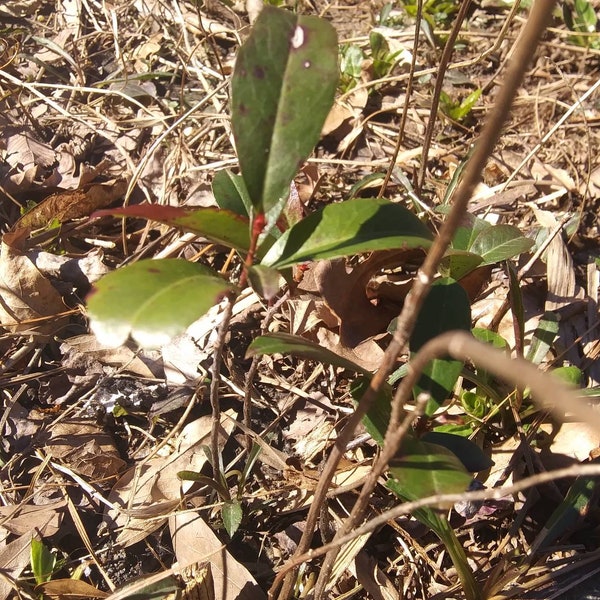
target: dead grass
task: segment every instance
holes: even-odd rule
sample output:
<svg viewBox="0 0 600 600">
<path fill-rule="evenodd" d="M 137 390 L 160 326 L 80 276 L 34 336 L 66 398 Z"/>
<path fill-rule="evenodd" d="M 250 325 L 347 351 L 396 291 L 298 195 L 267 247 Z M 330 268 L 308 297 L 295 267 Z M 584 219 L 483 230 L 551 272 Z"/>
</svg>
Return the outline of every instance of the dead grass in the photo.
<svg viewBox="0 0 600 600">
<path fill-rule="evenodd" d="M 254 430 L 237 429 L 250 361 L 244 357 L 248 344 L 260 332 L 267 306 L 249 290 L 236 303 L 222 372 L 223 460 L 229 470 L 244 469 L 243 433 L 262 445 L 260 459 L 242 491 L 245 520 L 232 542 L 222 531 L 217 495 L 203 482 L 181 488 L 178 471 L 210 472 L 204 451 L 210 428 L 207 382 L 218 312 L 158 353 L 102 349 L 87 332 L 83 299 L 91 284 L 106 271 L 142 257 L 184 256 L 236 274 L 238 259 L 191 236 L 140 221 L 88 220 L 92 210 L 118 202 L 200 206 L 212 204 L 211 182 L 216 171 L 236 165 L 228 113 L 228 82 L 237 48 L 248 32 L 248 14 L 221 2 L 139 1 L 134 3 L 50 2 L 40 0 L 9 6 L 0 44 L 0 155 L 0 218 L 5 236 L 0 268 L 26 275 L 30 293 L 48 288 L 42 302 L 2 321 L 0 376 L 3 433 L 0 484 L 2 598 L 36 597 L 28 552 L 34 531 L 63 563 L 52 576 L 58 599 L 73 590 L 75 573 L 96 589 L 116 593 L 135 576 L 155 573 L 179 586 L 174 565 L 210 559 L 217 590 L 224 579 L 230 598 L 252 580 L 265 592 L 277 571 L 295 549 L 323 459 L 351 409 L 351 373 L 289 357 L 263 357 L 252 387 Z M 530 235 L 542 229 L 559 233 L 543 261 L 535 260 L 520 272 L 528 336 L 545 309 L 561 313 L 561 335 L 544 366 L 576 365 L 584 371 L 587 387 L 598 386 L 598 218 L 600 190 L 599 52 L 574 45 L 559 19 L 546 35 L 470 211 L 516 225 Z M 458 124 L 438 114 L 418 203 L 410 192 L 422 163 L 423 143 L 440 49 L 421 42 L 400 153 L 386 195 L 438 220 L 435 211 L 491 106 L 524 15 L 493 6 L 475 9 L 460 36 L 444 89 L 456 100 L 478 87 L 485 91 L 469 118 Z M 531 555 L 532 544 L 567 490 L 560 481 L 493 503 L 469 519 L 454 512 L 450 518 L 480 580 L 491 598 L 557 597 L 588 570 L 598 551 L 596 501 L 520 575 L 513 570 L 513 558 Z M 362 82 L 341 99 L 346 101 L 297 183 L 301 199 L 310 208 L 347 197 L 351 185 L 374 172 L 385 172 L 395 149 L 408 78 L 408 65 L 397 65 L 390 75 L 376 81 L 365 63 Z M 453 568 L 438 538 L 405 515 L 358 541 L 338 570 L 334 598 L 461 598 Z M 543 415 L 519 431 L 505 420 L 482 423 L 479 438 L 496 463 L 485 485 L 589 458 L 599 440 L 582 423 L 567 424 L 552 438 Z M 315 290 L 308 289 L 271 310 L 269 330 L 303 334 L 338 350 L 337 321 Z M 364 433 L 358 433 L 323 510 L 320 537 L 326 543 L 347 513 L 377 449 Z M 339 29 L 341 40 L 366 47 L 380 2 L 300 2 L 302 12 L 319 12 Z M 500 266 L 472 306 L 476 325 L 494 323 L 514 346 L 513 313 L 499 314 L 509 283 Z M 354 353 L 353 359 L 375 369 L 388 339 L 379 336 Z M 407 19 L 386 35 L 410 51 L 415 26 Z M 372 517 L 396 504 L 382 485 L 372 500 Z M 306 598 L 319 564 L 301 570 L 298 595 Z M 14 234 L 23 210 L 37 204 L 26 233 Z M 463 412 L 456 404 L 441 418 L 460 421 Z M 185 574 L 190 586 L 208 576 Z M 375 196 L 379 187 L 367 186 L 360 193 Z"/>
</svg>

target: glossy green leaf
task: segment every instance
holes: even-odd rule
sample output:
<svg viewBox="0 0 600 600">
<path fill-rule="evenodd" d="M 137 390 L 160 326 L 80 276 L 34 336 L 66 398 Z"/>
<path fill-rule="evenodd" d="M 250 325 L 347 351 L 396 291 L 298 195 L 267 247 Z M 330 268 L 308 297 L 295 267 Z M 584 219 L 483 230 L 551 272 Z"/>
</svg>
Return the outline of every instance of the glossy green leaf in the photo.
<svg viewBox="0 0 600 600">
<path fill-rule="evenodd" d="M 312 214 L 285 232 L 275 243 L 263 259 L 262 264 L 275 268 L 287 267 L 298 263 L 312 260 L 337 258 L 363 252 L 400 248 L 427 248 L 431 245 L 432 235 L 425 225 L 412 213 L 405 208 L 388 200 L 382 199 L 361 199 L 357 198 L 336 204 L 331 204 Z"/>
<path fill-rule="evenodd" d="M 398 458 L 390 465 L 390 477 L 385 485 L 404 502 L 432 495 L 437 491 L 441 493 L 462 492 L 468 488 L 471 479 L 458 459 L 448 449 L 432 444 L 427 444 L 415 439 L 410 432 L 405 439 Z M 413 511 L 414 517 L 434 531 L 444 543 L 456 568 L 468 598 L 474 600 L 478 597 L 477 588 L 464 551 L 445 517 L 434 508 L 425 507 Z M 363 423 L 367 431 L 381 447 L 390 418 L 392 395 L 392 388 L 387 384 L 382 387 L 373 405 L 363 419 Z M 351 389 L 351 393 L 355 401 L 359 401 L 369 383 L 368 377 L 361 377 L 356 379 Z"/>
<path fill-rule="evenodd" d="M 143 218 L 155 221 L 203 236 L 207 239 L 244 252 L 248 250 L 250 241 L 249 220 L 233 211 L 212 207 L 189 209 L 178 207 L 159 205 L 144 204 L 97 211 L 91 217 L 98 217 L 106 215 Z"/>
<path fill-rule="evenodd" d="M 247 357 L 264 354 L 291 354 L 305 358 L 327 363 L 338 367 L 371 376 L 369 371 L 358 365 L 313 342 L 300 337 L 284 333 L 273 333 L 257 337 L 249 346 L 246 353 Z"/>
<path fill-rule="evenodd" d="M 439 272 L 445 277 L 450 277 L 456 280 L 460 279 L 478 267 L 483 262 L 483 258 L 476 254 L 470 252 L 450 249 L 440 263 Z"/>
<path fill-rule="evenodd" d="M 367 189 L 375 187 L 380 187 L 380 183 L 385 179 L 385 173 L 381 172 L 374 172 L 360 178 L 351 188 L 348 195 L 347 199 L 351 199 L 357 197 L 361 191 Z"/>
<path fill-rule="evenodd" d="M 388 384 L 384 384 L 380 389 L 374 403 L 363 418 L 362 421 L 365 428 L 378 445 L 382 446 L 389 423 L 391 414 L 391 405 L 393 394 L 392 387 Z M 350 389 L 352 397 L 356 405 L 360 401 L 370 383 L 370 377 L 366 376 L 359 376 L 353 382 Z"/>
<path fill-rule="evenodd" d="M 101 342 L 112 347 L 122 345 L 130 335 L 142 346 L 150 348 L 159 347 L 184 330 L 224 296 L 233 286 L 218 276 L 207 267 L 178 259 L 144 260 L 110 273 L 96 283 L 88 297 L 88 310 L 92 330 Z"/>
<path fill-rule="evenodd" d="M 557 314 L 551 311 L 547 311 L 542 316 L 532 336 L 531 342 L 526 357 L 527 360 L 538 365 L 544 360 L 552 346 L 558 334 L 559 328 L 559 322 Z"/>
<path fill-rule="evenodd" d="M 391 461 L 389 472 L 391 476 L 395 481 L 393 491 L 406 500 L 413 500 L 446 493 L 460 493 L 466 491 L 472 479 L 471 475 L 467 472 L 460 461 L 452 452 L 441 446 L 421 441 L 407 436 L 398 455 Z"/>
<path fill-rule="evenodd" d="M 564 382 L 571 385 L 575 386 L 579 386 L 583 378 L 583 374 L 582 370 L 575 366 L 563 366 L 552 370 L 551 372 L 553 376 L 557 377 Z"/>
<path fill-rule="evenodd" d="M 239 527 L 243 516 L 242 508 L 240 502 L 235 499 L 223 504 L 221 511 L 222 518 L 224 527 L 231 539 Z"/>
<path fill-rule="evenodd" d="M 242 176 L 232 173 L 229 169 L 220 171 L 213 177 L 212 188 L 216 203 L 221 209 L 228 210 L 245 218 L 252 214 L 252 204 L 249 196 Z"/>
<path fill-rule="evenodd" d="M 476 443 L 462 436 L 438 431 L 431 431 L 424 434 L 420 439 L 426 442 L 436 444 L 444 447 L 451 451 L 459 459 L 466 470 L 471 473 L 481 472 L 491 467 L 494 463 L 481 449 Z"/>
<path fill-rule="evenodd" d="M 494 347 L 501 350 L 508 349 L 508 343 L 504 337 L 497 333 L 493 331 L 487 329 L 481 328 L 473 328 L 472 331 L 473 336 L 480 341 L 491 344 Z"/>
<path fill-rule="evenodd" d="M 583 47 L 590 47 L 596 49 L 600 48 L 600 35 L 597 30 L 597 24 L 598 20 L 593 3 L 588 0 L 574 0 L 574 2 L 567 2 L 563 3 L 563 15 L 566 25 L 571 31 L 584 33 L 592 35 L 574 35 L 569 37 L 569 41 Z"/>
<path fill-rule="evenodd" d="M 333 103 L 338 77 L 338 52 L 336 31 L 328 22 L 316 17 L 300 15 L 265 5 L 254 25 L 251 34 L 239 51 L 232 80 L 232 125 L 241 171 L 253 205 L 259 213 L 266 213 L 285 195 L 292 179 L 317 142 L 325 119 Z"/>
<path fill-rule="evenodd" d="M 37 585 L 41 584 L 50 580 L 54 571 L 56 564 L 56 555 L 48 549 L 44 543 L 36 538 L 31 538 L 30 554 L 31 566 Z"/>
<path fill-rule="evenodd" d="M 476 238 L 468 251 L 482 256 L 484 265 L 496 263 L 516 256 L 531 249 L 534 244 L 533 240 L 523 236 L 518 228 L 510 225 L 497 225 L 483 230 Z"/>
<path fill-rule="evenodd" d="M 568 491 L 564 499 L 551 515 L 532 545 L 531 554 L 536 553 L 542 548 L 553 543 L 566 532 L 573 529 L 589 511 L 589 507 L 597 492 L 598 482 L 597 478 L 583 477 L 578 477 Z M 598 463 L 597 459 L 592 462 Z"/>
<path fill-rule="evenodd" d="M 466 214 L 464 220 L 469 224 L 459 226 L 454 235 L 451 248 L 458 250 L 469 251 L 474 241 L 481 232 L 493 226 L 486 221 L 469 214 Z M 445 213 L 447 212 L 440 207 L 439 212 Z M 450 208 L 445 206 L 442 208 Z"/>
<path fill-rule="evenodd" d="M 260 265 L 254 265 L 248 269 L 248 278 L 253 290 L 264 299 L 270 300 L 278 294 L 281 287 L 282 277 L 279 271 Z"/>
<path fill-rule="evenodd" d="M 464 289 L 452 279 L 447 278 L 435 281 L 423 304 L 410 340 L 410 349 L 412 354 L 416 353 L 426 342 L 447 331 L 458 330 L 470 331 L 471 323 L 470 302 Z M 425 414 L 431 416 L 444 402 L 450 394 L 461 372 L 463 363 L 452 359 L 435 359 L 428 364 L 414 389 L 415 396 L 424 393 L 428 393 L 430 398 L 425 408 Z"/>
<path fill-rule="evenodd" d="M 450 396 L 462 370 L 463 364 L 462 362 L 449 359 L 435 359 L 426 366 L 413 390 L 415 398 L 424 393 L 428 394 L 429 398 L 424 410 L 425 415 L 432 416 L 444 403 Z"/>
<path fill-rule="evenodd" d="M 115 592 L 120 600 L 163 600 L 171 594 L 175 597 L 181 590 L 181 579 L 173 575 L 167 575 L 168 571 L 159 581 L 156 581 L 157 574 L 145 575 L 128 582 L 119 586 L 118 591 Z M 147 579 L 148 583 L 144 583 Z"/>
</svg>

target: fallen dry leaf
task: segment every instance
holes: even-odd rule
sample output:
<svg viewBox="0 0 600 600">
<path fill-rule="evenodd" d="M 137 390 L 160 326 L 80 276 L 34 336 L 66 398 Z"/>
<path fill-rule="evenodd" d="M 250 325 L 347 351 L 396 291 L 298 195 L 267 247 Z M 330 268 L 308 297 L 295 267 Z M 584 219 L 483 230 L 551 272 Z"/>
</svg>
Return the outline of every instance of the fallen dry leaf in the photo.
<svg viewBox="0 0 600 600">
<path fill-rule="evenodd" d="M 0 325 L 12 332 L 26 332 L 49 335 L 57 331 L 67 323 L 67 318 L 55 317 L 66 310 L 61 295 L 36 267 L 34 263 L 21 249 L 26 233 L 23 229 L 19 232 L 5 234 L 0 248 Z"/>
<path fill-rule="evenodd" d="M 385 331 L 391 320 L 399 313 L 399 306 L 394 302 L 387 302 L 383 295 L 376 299 L 368 294 L 368 285 L 372 278 L 383 268 L 391 265 L 398 266 L 404 262 L 422 256 L 422 252 L 413 250 L 408 251 L 376 252 L 349 272 L 345 260 L 320 261 L 314 268 L 314 277 L 320 293 L 328 305 L 340 320 L 340 341 L 342 345 L 352 348 L 368 338 Z"/>
<path fill-rule="evenodd" d="M 94 363 L 101 365 L 106 365 L 147 378 L 160 377 L 162 374 L 157 364 L 147 361 L 140 357 L 140 353 L 135 352 L 127 346 L 123 346 L 116 348 L 108 348 L 100 343 L 94 334 L 84 334 L 69 338 L 61 344 L 60 349 L 63 354 L 63 365 L 76 375 L 82 372 L 94 372 L 103 373 L 103 368 L 97 369 Z"/>
<path fill-rule="evenodd" d="M 40 584 L 35 587 L 36 592 L 51 600 L 84 600 L 94 598 L 107 598 L 110 594 L 100 590 L 84 581 L 75 579 L 57 579 Z"/>
<path fill-rule="evenodd" d="M 32 538 L 39 536 L 30 530 L 0 549 L 0 568 L 2 575 L 0 578 L 0 600 L 4 600 L 14 593 L 15 587 L 11 582 L 16 580 L 30 563 L 30 548 Z"/>
<path fill-rule="evenodd" d="M 199 472 L 207 461 L 207 457 L 201 446 L 209 444 L 211 416 L 204 416 L 188 424 L 177 439 L 176 450 L 168 456 L 155 456 L 145 463 L 130 469 L 119 479 L 111 491 L 108 500 L 118 508 L 106 510 L 104 518 L 110 529 L 121 528 L 116 543 L 125 547 L 140 541 L 163 524 L 167 517 L 180 502 L 184 493 L 184 486 L 190 484 L 179 479 L 177 473 L 184 470 Z M 230 409 L 223 414 L 221 424 L 220 447 L 224 446 L 234 426 L 235 412 Z"/>
<path fill-rule="evenodd" d="M 21 535 L 33 531 L 37 531 L 41 536 L 46 537 L 56 534 L 59 531 L 62 524 L 66 502 L 65 500 L 60 500 L 47 504 L 39 505 L 25 504 L 4 506 L 0 507 L 0 519 L 2 523 L 1 528 L 15 535 Z"/>
<path fill-rule="evenodd" d="M 127 180 L 120 179 L 109 183 L 99 183 L 87 185 L 80 189 L 63 191 L 52 194 L 20 218 L 13 226 L 14 231 L 25 228 L 35 229 L 42 228 L 54 221 L 63 222 L 74 219 L 88 216 L 98 209 L 108 206 L 124 194 L 127 189 Z"/>
<path fill-rule="evenodd" d="M 117 451 L 111 436 L 95 423 L 89 420 L 77 419 L 61 420 L 50 429 L 50 436 L 45 445 L 46 452 L 50 455 L 78 473 L 94 480 L 109 478 L 121 472 L 126 464 Z"/>
<path fill-rule="evenodd" d="M 175 554 L 181 568 L 194 563 L 203 562 L 210 563 L 214 584 L 215 600 L 266 600 L 266 596 L 250 573 L 242 564 L 235 560 L 212 530 L 199 515 L 191 513 L 178 513 L 170 517 L 169 523 Z"/>
</svg>

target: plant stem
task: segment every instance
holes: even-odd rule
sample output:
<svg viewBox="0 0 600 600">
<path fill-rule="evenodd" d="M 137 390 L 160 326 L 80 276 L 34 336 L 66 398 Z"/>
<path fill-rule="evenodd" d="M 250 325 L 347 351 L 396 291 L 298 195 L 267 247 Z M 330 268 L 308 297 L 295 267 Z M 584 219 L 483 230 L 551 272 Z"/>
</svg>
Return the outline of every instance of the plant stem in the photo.
<svg viewBox="0 0 600 600">
<path fill-rule="evenodd" d="M 403 395 L 402 390 L 412 389 L 426 365 L 432 360 L 449 355 L 454 359 L 463 361 L 470 360 L 476 365 L 522 389 L 530 387 L 534 399 L 542 410 L 550 411 L 558 420 L 564 420 L 567 409 L 578 420 L 589 423 L 600 432 L 600 415 L 577 395 L 576 391 L 557 379 L 539 370 L 531 363 L 521 358 L 509 358 L 504 352 L 477 340 L 463 330 L 443 334 L 426 343 L 413 358 L 407 375 L 401 382 L 397 397 Z M 402 504 L 376 517 L 367 523 L 343 534 L 338 533 L 333 541 L 320 548 L 306 551 L 293 557 L 277 576 L 268 597 L 273 598 L 273 593 L 286 573 L 304 562 L 331 552 L 358 537 L 375 530 L 390 520 L 427 506 L 444 506 L 461 500 L 473 500 L 498 499 L 559 477 L 572 477 L 580 475 L 595 475 L 600 473 L 600 465 L 578 465 L 572 468 L 558 470 L 554 473 L 545 472 L 537 474 L 510 487 L 454 494 L 443 494 Z M 381 462 L 388 463 L 385 455 L 393 444 L 385 444 L 381 458 L 373 468 L 372 473 L 378 470 Z"/>
<path fill-rule="evenodd" d="M 215 344 L 211 369 L 210 399 L 211 405 L 211 455 L 213 473 L 213 477 L 218 484 L 228 491 L 228 485 L 222 469 L 219 445 L 220 425 L 220 403 L 219 388 L 221 379 L 220 374 L 223 352 L 226 336 L 233 313 L 233 307 L 237 294 L 231 293 L 227 296 L 222 320 L 219 326 L 217 340 Z M 225 501 L 229 498 L 223 498 Z"/>
<path fill-rule="evenodd" d="M 533 6 L 525 24 L 507 73 L 505 83 L 500 90 L 492 112 L 486 123 L 462 178 L 451 199 L 453 206 L 426 258 L 416 278 L 399 317 L 393 340 L 384 357 L 394 360 L 404 347 L 413 329 L 419 312 L 430 287 L 440 262 L 451 242 L 452 238 L 464 215 L 469 200 L 481 176 L 488 158 L 491 154 L 510 112 L 512 102 L 522 81 L 539 39 L 552 12 L 555 0 L 538 0 Z M 396 452 L 400 440 L 394 437 L 394 427 L 399 421 L 403 406 L 410 394 L 412 387 L 400 385 L 392 406 L 392 413 L 383 451 L 365 484 L 351 514 L 338 531 L 340 536 L 348 532 L 360 522 L 379 476 L 387 467 L 387 462 Z M 338 551 L 333 549 L 326 557 L 315 588 L 315 600 L 320 600 L 330 576 Z M 337 442 L 322 475 L 322 480 L 327 476 L 327 487 L 341 454 Z M 355 414 L 363 415 L 371 406 L 363 407 L 364 396 Z M 304 533 L 313 534 L 307 519 L 307 527 Z M 312 510 L 316 502 L 322 500 L 315 493 Z M 327 469 L 335 454 L 336 463 Z M 384 364 L 377 375 L 383 371 L 387 377 Z M 374 378 L 368 391 L 376 384 Z M 388 355 L 393 352 L 393 358 Z"/>
<path fill-rule="evenodd" d="M 429 118 L 424 137 L 422 154 L 420 167 L 415 188 L 416 194 L 420 193 L 424 182 L 428 161 L 428 155 L 438 111 L 439 103 L 445 76 L 451 58 L 454 51 L 454 46 L 472 0 L 463 0 L 460 4 L 460 8 L 454 21 L 440 59 L 429 114 Z"/>
</svg>

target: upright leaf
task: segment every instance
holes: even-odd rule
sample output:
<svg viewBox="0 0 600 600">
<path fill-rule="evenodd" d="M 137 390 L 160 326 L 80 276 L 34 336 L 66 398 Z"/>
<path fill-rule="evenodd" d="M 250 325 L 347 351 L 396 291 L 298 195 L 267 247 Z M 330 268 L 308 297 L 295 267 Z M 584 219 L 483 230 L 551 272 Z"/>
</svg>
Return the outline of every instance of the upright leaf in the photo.
<svg viewBox="0 0 600 600">
<path fill-rule="evenodd" d="M 34 538 L 31 541 L 31 564 L 33 573 L 37 584 L 40 584 L 50 580 L 54 571 L 56 564 L 56 555 L 49 550 L 43 542 Z"/>
<path fill-rule="evenodd" d="M 232 81 L 232 125 L 241 171 L 253 205 L 259 213 L 266 213 L 280 201 L 301 164 L 307 157 L 318 140 L 323 123 L 332 105 L 338 77 L 336 32 L 328 22 L 316 17 L 298 15 L 266 5 L 254 25 L 251 35 L 239 51 Z"/>
<path fill-rule="evenodd" d="M 240 502 L 236 499 L 224 503 L 222 507 L 222 514 L 223 524 L 230 538 L 232 538 L 239 527 L 242 520 L 243 514 L 242 508 Z"/>
<path fill-rule="evenodd" d="M 438 279 L 433 285 L 422 307 L 414 330 L 410 340 L 411 353 L 415 353 L 428 341 L 445 332 L 460 329 L 470 331 L 471 322 L 470 303 L 467 295 L 463 288 L 452 279 Z M 425 391 L 430 395 L 430 399 L 425 409 L 426 415 L 432 415 L 437 409 L 448 397 L 462 369 L 462 362 L 450 359 L 435 359 L 428 364 L 414 389 L 415 396 Z"/>
<path fill-rule="evenodd" d="M 252 213 L 252 205 L 242 177 L 233 173 L 229 170 L 222 170 L 215 174 L 212 184 L 213 194 L 216 202 L 221 209 L 226 209 L 234 212 L 246 218 Z"/>
</svg>

